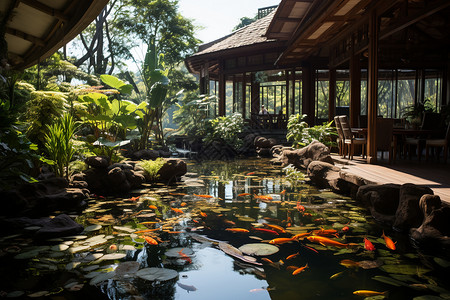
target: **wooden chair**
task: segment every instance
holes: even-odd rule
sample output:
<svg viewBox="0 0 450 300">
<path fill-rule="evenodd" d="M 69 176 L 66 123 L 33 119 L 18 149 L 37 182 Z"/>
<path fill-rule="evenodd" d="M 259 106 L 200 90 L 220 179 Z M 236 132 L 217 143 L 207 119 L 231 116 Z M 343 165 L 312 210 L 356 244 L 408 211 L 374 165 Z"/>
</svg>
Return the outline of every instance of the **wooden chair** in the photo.
<svg viewBox="0 0 450 300">
<path fill-rule="evenodd" d="M 367 143 L 366 138 L 360 138 L 354 137 L 349 123 L 348 120 L 347 116 L 343 115 L 345 116 L 339 116 L 340 123 L 343 131 L 344 139 L 344 145 L 347 145 L 347 150 L 349 155 L 349 159 L 353 159 L 355 145 L 361 145 L 362 147 L 362 157 L 364 157 L 365 149 L 364 150 L 366 143 Z M 344 156 L 345 158 L 345 153 Z"/>
<path fill-rule="evenodd" d="M 432 147 L 436 148 L 439 147 L 443 147 L 444 153 L 443 152 L 444 159 L 444 163 L 448 162 L 447 161 L 448 153 L 448 146 L 450 142 L 450 122 L 449 124 L 444 139 L 428 139 L 424 142 L 426 142 L 426 161 L 428 161 L 429 155 L 429 148 Z M 438 154 L 438 158 L 439 160 L 439 156 Z"/>
<path fill-rule="evenodd" d="M 344 137 L 343 132 L 339 118 L 339 116 L 335 116 L 334 119 L 338 135 L 337 142 L 340 156 L 345 157 L 345 146 L 344 142 L 345 138 Z"/>
<path fill-rule="evenodd" d="M 381 150 L 381 159 L 385 150 L 389 152 L 389 163 L 390 165 L 393 159 L 395 162 L 396 150 L 396 144 L 393 138 L 393 131 L 394 119 L 386 118 L 377 118 L 377 126 L 376 135 L 377 147 L 377 151 Z"/>
<path fill-rule="evenodd" d="M 412 153 L 411 146 L 415 146 L 417 149 L 418 160 L 420 161 L 422 156 L 422 152 L 426 142 L 426 136 L 418 136 L 413 138 L 407 138 L 403 141 L 404 147 L 404 152 L 406 157 L 406 152 L 408 152 L 409 159 L 411 159 Z M 420 129 L 425 130 L 435 129 L 439 127 L 440 121 L 440 115 L 437 113 L 424 113 Z"/>
</svg>

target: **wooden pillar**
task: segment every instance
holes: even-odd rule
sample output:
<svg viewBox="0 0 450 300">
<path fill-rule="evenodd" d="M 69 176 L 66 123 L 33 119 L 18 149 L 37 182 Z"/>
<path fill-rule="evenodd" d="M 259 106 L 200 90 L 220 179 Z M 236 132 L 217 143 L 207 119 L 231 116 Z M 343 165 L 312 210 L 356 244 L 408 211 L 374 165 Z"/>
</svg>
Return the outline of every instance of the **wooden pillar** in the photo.
<svg viewBox="0 0 450 300">
<path fill-rule="evenodd" d="M 334 117 L 336 114 L 336 69 L 334 68 L 330 68 L 329 71 L 329 89 L 328 110 L 328 118 L 329 122 L 334 119 Z"/>
<path fill-rule="evenodd" d="M 258 114 L 260 109 L 260 86 L 259 82 L 256 82 L 255 79 L 254 73 L 252 73 L 251 76 L 251 113 L 254 114 Z"/>
<path fill-rule="evenodd" d="M 379 32 L 378 25 L 378 19 L 376 11 L 372 11 L 369 21 L 369 30 L 368 63 L 368 125 L 367 148 L 367 162 L 373 164 L 377 162 L 376 128 L 377 120 L 377 111 L 378 73 L 378 36 Z"/>
<path fill-rule="evenodd" d="M 285 70 L 285 81 L 286 85 L 285 92 L 286 95 L 285 96 L 286 116 L 289 115 L 289 108 L 290 100 L 289 102 L 290 97 L 289 96 L 290 91 L 289 84 L 290 86 L 290 81 L 289 70 Z"/>
<path fill-rule="evenodd" d="M 202 65 L 200 73 L 200 80 L 199 84 L 200 94 L 209 95 L 209 65 L 208 63 L 204 63 L 206 64 Z"/>
<path fill-rule="evenodd" d="M 360 114 L 361 106 L 361 71 L 359 55 L 352 55 L 350 59 L 350 123 L 351 127 L 358 127 L 359 122 L 358 122 Z"/>
<path fill-rule="evenodd" d="M 246 75 L 245 71 L 242 75 L 242 100 L 242 116 L 244 120 L 246 117 Z"/>
<path fill-rule="evenodd" d="M 219 75 L 219 79 L 218 96 L 219 97 L 218 102 L 218 115 L 221 116 L 225 116 L 226 110 L 225 106 L 226 102 L 226 78 L 223 72 L 223 62 L 220 63 Z"/>
<path fill-rule="evenodd" d="M 295 95 L 296 88 L 295 90 L 296 80 L 296 73 L 295 68 L 291 71 L 292 85 L 292 89 L 291 106 L 291 111 L 290 109 L 291 114 L 295 114 L 296 113 L 295 109 L 296 93 Z"/>
<path fill-rule="evenodd" d="M 443 71 L 442 88 L 442 106 L 446 105 L 450 105 L 450 62 L 447 62 L 447 66 L 445 67 Z"/>
<path fill-rule="evenodd" d="M 305 64 L 302 68 L 302 113 L 307 115 L 305 122 L 307 122 L 310 126 L 314 126 L 315 120 L 315 71 L 313 67 L 309 64 Z"/>
</svg>

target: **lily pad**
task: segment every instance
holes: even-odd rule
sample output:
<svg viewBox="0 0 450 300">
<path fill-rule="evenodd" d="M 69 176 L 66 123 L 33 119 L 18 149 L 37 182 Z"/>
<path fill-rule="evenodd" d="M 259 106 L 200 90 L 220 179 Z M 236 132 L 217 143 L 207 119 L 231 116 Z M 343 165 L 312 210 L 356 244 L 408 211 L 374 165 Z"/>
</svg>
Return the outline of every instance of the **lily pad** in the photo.
<svg viewBox="0 0 450 300">
<path fill-rule="evenodd" d="M 8 298 L 14 298 L 23 296 L 26 293 L 23 291 L 14 291 L 9 293 L 5 296 Z"/>
<path fill-rule="evenodd" d="M 99 272 L 99 275 L 91 279 L 90 284 L 91 285 L 96 285 L 102 282 L 112 278 L 115 276 L 115 272 L 113 271 L 111 272 L 105 273 Z"/>
<path fill-rule="evenodd" d="M 127 233 L 132 233 L 136 230 L 128 227 L 118 226 L 113 226 L 113 229 L 120 231 L 129 232 Z"/>
<path fill-rule="evenodd" d="M 264 256 L 271 255 L 278 252 L 279 248 L 273 245 L 264 243 L 253 243 L 249 244 L 246 244 L 240 247 L 239 248 L 240 251 L 248 255 Z"/>
<path fill-rule="evenodd" d="M 60 245 L 56 245 L 52 247 L 51 248 L 52 251 L 64 251 L 68 249 L 69 247 L 68 245 L 62 244 L 58 244 Z"/>
<path fill-rule="evenodd" d="M 421 266 L 413 265 L 384 265 L 380 267 L 380 269 L 388 273 L 400 274 L 409 275 L 418 275 L 420 276 L 430 271 L 430 270 L 425 268 Z"/>
<path fill-rule="evenodd" d="M 373 279 L 384 283 L 398 287 L 401 286 L 409 286 L 405 283 L 400 281 L 389 277 L 383 276 L 375 276 L 371 278 Z"/>
<path fill-rule="evenodd" d="M 84 231 L 87 232 L 91 232 L 96 231 L 101 229 L 102 227 L 101 225 L 95 224 L 96 225 L 91 225 L 85 228 Z"/>
<path fill-rule="evenodd" d="M 434 257 L 434 261 L 439 265 L 444 268 L 446 268 L 450 267 L 450 261 L 437 257 Z"/>
<path fill-rule="evenodd" d="M 118 260 L 123 258 L 127 256 L 126 255 L 125 253 L 110 253 L 112 254 L 108 254 L 104 255 L 96 261 L 97 263 L 101 261 L 108 260 Z"/>
<path fill-rule="evenodd" d="M 414 300 L 442 300 L 442 298 L 438 296 L 430 295 L 422 295 L 424 296 L 419 296 L 412 299 Z"/>
<path fill-rule="evenodd" d="M 173 248 L 166 251 L 165 254 L 167 257 L 172 258 L 180 258 L 184 256 L 180 255 L 180 251 L 182 251 L 182 253 L 189 256 L 193 256 L 194 255 L 194 251 L 192 249 L 188 248 L 176 247 L 178 248 Z"/>
<path fill-rule="evenodd" d="M 174 270 L 165 268 L 157 268 L 151 267 L 153 268 L 146 268 L 139 270 L 136 274 L 136 276 L 142 279 L 150 281 L 165 281 L 173 279 L 178 277 L 178 272 Z"/>
<path fill-rule="evenodd" d="M 135 261 L 129 261 L 119 264 L 119 265 L 115 270 L 117 276 L 122 276 L 132 275 L 138 271 L 139 269 L 140 263 Z"/>
</svg>

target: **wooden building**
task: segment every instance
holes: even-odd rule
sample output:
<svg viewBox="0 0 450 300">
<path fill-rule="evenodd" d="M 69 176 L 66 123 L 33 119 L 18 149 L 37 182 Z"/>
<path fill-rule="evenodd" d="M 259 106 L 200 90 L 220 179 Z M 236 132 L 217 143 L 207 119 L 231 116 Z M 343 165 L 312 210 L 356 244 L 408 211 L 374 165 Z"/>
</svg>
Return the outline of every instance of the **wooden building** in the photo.
<svg viewBox="0 0 450 300">
<path fill-rule="evenodd" d="M 198 52 L 185 60 L 190 72 L 199 74 L 202 93 L 216 93 L 218 97 L 218 114 L 223 115 L 235 111 L 241 112 L 246 119 L 257 113 L 264 97 L 264 85 L 269 81 L 274 86 L 282 86 L 281 98 L 274 102 L 272 97 L 270 110 L 275 114 L 279 112 L 287 116 L 300 112 L 308 115 L 308 123 L 312 125 L 323 119 L 332 119 L 336 113 L 339 89 L 343 81 L 350 92 L 345 104 L 349 107 L 349 117 L 352 126 L 356 128 L 361 114 L 367 115 L 367 152 L 368 162 L 376 162 L 376 119 L 379 114 L 399 119 L 405 106 L 430 101 L 437 111 L 450 102 L 449 80 L 450 10 L 450 0 L 282 0 L 274 11 L 246 27 L 218 40 L 201 46 Z M 380 86 L 383 87 L 384 98 L 380 99 Z M 407 91 L 402 93 L 405 82 Z"/>
</svg>

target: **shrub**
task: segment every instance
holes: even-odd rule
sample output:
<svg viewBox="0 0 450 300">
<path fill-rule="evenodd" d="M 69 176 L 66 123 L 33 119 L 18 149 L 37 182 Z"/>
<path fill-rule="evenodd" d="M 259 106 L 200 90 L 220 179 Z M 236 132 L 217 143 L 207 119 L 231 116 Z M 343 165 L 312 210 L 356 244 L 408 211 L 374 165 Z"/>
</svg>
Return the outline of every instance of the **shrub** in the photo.
<svg viewBox="0 0 450 300">
<path fill-rule="evenodd" d="M 162 167 L 165 164 L 165 160 L 162 158 L 158 158 L 155 160 L 143 160 L 137 164 L 142 167 L 147 174 L 151 180 L 156 180 L 159 176 L 158 172 Z"/>
<path fill-rule="evenodd" d="M 243 119 L 241 113 L 235 113 L 232 115 L 219 117 L 210 121 L 212 128 L 212 132 L 209 132 L 207 136 L 206 135 L 206 140 L 223 139 L 227 144 L 231 145 L 234 149 L 238 149 L 242 144 L 242 140 L 239 139 L 238 135 L 243 131 L 244 125 Z"/>
<path fill-rule="evenodd" d="M 288 131 L 286 136 L 287 140 L 293 140 L 293 147 L 300 148 L 298 147 L 303 147 L 309 144 L 314 140 L 316 140 L 324 144 L 329 147 L 336 145 L 332 137 L 337 135 L 335 127 L 331 126 L 333 121 L 323 125 L 317 125 L 313 127 L 309 127 L 307 123 L 303 121 L 307 115 L 302 115 L 296 114 L 290 116 L 287 127 Z"/>
</svg>

